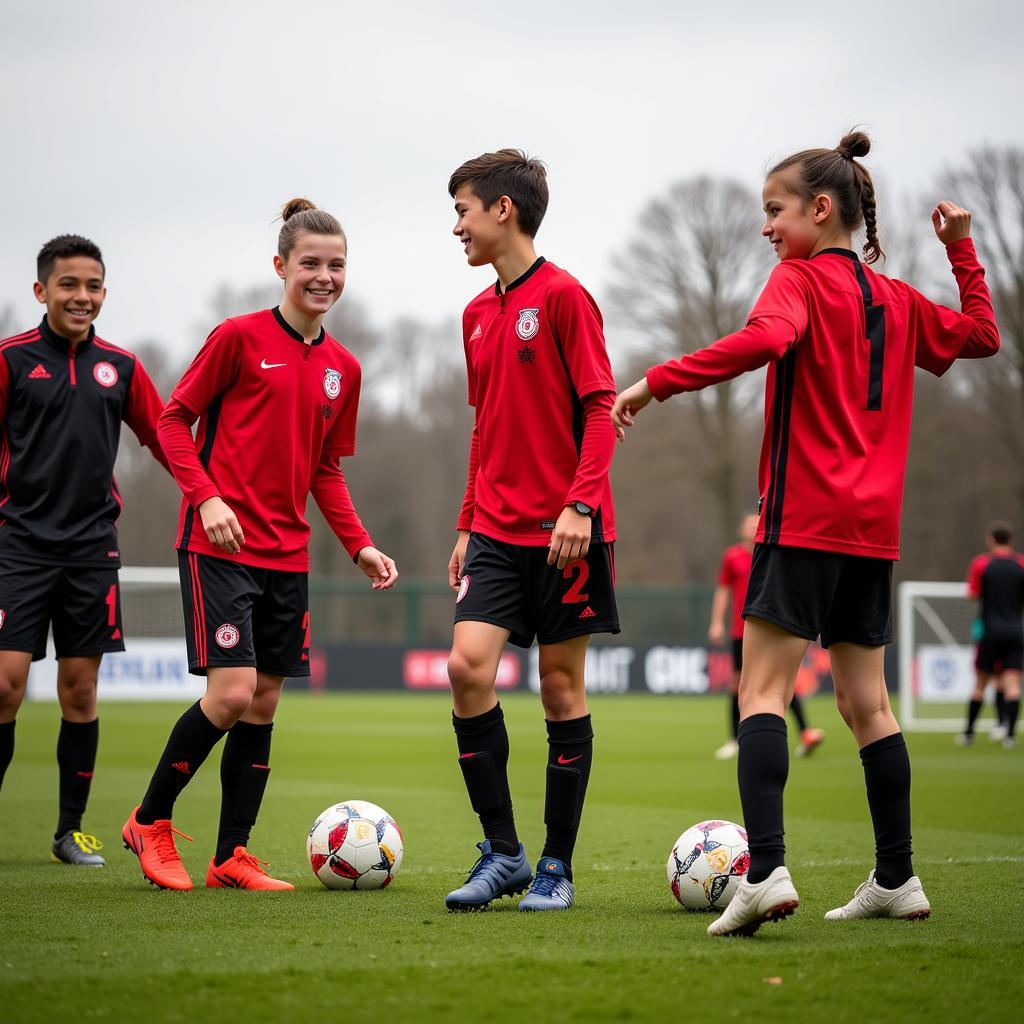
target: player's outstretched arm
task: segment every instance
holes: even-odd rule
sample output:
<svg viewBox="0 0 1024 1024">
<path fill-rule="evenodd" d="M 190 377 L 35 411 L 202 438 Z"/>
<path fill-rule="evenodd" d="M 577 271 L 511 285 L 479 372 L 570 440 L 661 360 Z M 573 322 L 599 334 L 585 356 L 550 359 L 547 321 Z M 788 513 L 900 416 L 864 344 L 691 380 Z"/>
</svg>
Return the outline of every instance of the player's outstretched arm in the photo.
<svg viewBox="0 0 1024 1024">
<path fill-rule="evenodd" d="M 616 398 L 611 411 L 611 417 L 615 430 L 617 439 L 621 442 L 625 440 L 625 428 L 633 426 L 635 416 L 650 403 L 653 397 L 646 376 L 619 394 Z"/>
<path fill-rule="evenodd" d="M 358 553 L 357 564 L 360 569 L 371 581 L 371 590 L 384 590 L 389 589 L 395 585 L 399 576 L 396 564 L 391 558 L 374 547 L 368 546 L 362 548 Z"/>
<path fill-rule="evenodd" d="M 457 541 L 448 565 L 449 585 L 456 593 L 460 588 L 470 534 L 470 530 L 459 530 Z"/>
<path fill-rule="evenodd" d="M 235 514 L 232 510 L 220 497 L 214 496 L 203 501 L 198 508 L 203 528 L 210 542 L 224 552 L 232 554 L 238 553 L 244 544 L 244 534 Z"/>
</svg>

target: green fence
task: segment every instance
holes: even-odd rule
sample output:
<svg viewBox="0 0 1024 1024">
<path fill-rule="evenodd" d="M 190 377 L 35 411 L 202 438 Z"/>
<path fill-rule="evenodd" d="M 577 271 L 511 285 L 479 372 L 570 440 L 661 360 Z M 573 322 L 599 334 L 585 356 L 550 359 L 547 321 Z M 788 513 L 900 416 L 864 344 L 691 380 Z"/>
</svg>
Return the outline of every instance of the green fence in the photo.
<svg viewBox="0 0 1024 1024">
<path fill-rule="evenodd" d="M 371 592 L 368 582 L 313 577 L 310 581 L 311 616 L 318 643 L 400 643 L 444 646 L 451 641 L 454 595 L 443 582 L 403 577 L 393 591 Z M 706 640 L 713 587 L 704 585 L 660 586 L 623 585 L 616 588 L 623 637 L 631 643 L 668 642 L 679 644 L 700 644 Z"/>
</svg>

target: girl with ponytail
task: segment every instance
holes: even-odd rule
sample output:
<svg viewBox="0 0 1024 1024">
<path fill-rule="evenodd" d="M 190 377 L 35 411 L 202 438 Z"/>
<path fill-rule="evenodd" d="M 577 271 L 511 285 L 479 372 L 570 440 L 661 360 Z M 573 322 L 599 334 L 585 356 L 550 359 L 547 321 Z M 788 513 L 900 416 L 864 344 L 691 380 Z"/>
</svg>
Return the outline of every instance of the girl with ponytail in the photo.
<svg viewBox="0 0 1024 1024">
<path fill-rule="evenodd" d="M 759 523 L 746 601 L 741 681 L 738 780 L 750 851 L 750 869 L 722 916 L 707 928 L 711 935 L 751 935 L 762 923 L 789 916 L 800 902 L 784 861 L 782 800 L 789 759 L 785 715 L 805 649 L 818 636 L 829 652 L 838 708 L 859 745 L 876 845 L 875 867 L 849 903 L 826 914 L 830 921 L 869 917 L 927 918 L 931 908 L 911 863 L 910 764 L 899 726 L 890 708 L 883 673 L 884 646 L 891 642 L 891 577 L 898 549 L 903 484 L 909 442 L 915 366 L 941 376 L 957 359 L 991 356 L 999 349 L 993 306 L 970 236 L 971 214 L 948 201 L 939 202 L 930 216 L 959 288 L 961 313 L 933 303 L 907 284 L 876 273 L 870 266 L 884 255 L 878 239 L 874 182 L 860 161 L 871 149 L 867 135 L 853 130 L 835 148 L 800 151 L 772 167 L 763 188 L 764 235 L 780 259 L 743 329 L 687 356 L 649 369 L 645 378 L 619 395 L 611 413 L 620 441 L 649 401 L 700 389 L 768 364 L 764 436 L 759 471 Z M 863 262 L 853 248 L 852 234 L 864 226 Z"/>
<path fill-rule="evenodd" d="M 339 462 L 354 453 L 361 373 L 357 360 L 323 329 L 323 318 L 341 295 L 345 282 L 348 245 L 339 221 L 304 198 L 284 205 L 274 267 L 285 286 L 280 306 L 229 319 L 215 328 L 181 379 L 159 421 L 158 434 L 183 495 L 177 544 L 190 670 L 207 678 L 206 694 L 175 723 L 144 798 L 123 827 L 124 845 L 139 856 L 144 877 L 160 888 L 190 890 L 193 884 L 176 850 L 171 815 L 177 797 L 221 738 L 226 736 L 221 762 L 222 803 L 217 846 L 206 875 L 206 886 L 264 890 L 293 889 L 292 884 L 270 877 L 247 847 L 268 780 L 272 725 L 284 678 L 309 675 L 310 629 L 307 592 L 309 527 L 304 514 L 310 494 L 346 550 L 377 591 L 391 588 L 399 577 L 394 561 L 376 548 L 355 512 Z"/>
</svg>

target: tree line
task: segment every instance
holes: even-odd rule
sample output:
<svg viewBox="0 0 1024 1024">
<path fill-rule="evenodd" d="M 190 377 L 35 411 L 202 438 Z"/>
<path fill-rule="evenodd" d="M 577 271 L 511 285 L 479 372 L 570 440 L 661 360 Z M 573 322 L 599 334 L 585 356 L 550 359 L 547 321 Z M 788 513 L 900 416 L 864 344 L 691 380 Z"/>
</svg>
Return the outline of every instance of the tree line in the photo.
<svg viewBox="0 0 1024 1024">
<path fill-rule="evenodd" d="M 1024 147 L 980 149 L 940 177 L 926 198 L 903 200 L 880 209 L 883 246 L 892 253 L 881 269 L 958 309 L 957 289 L 927 220 L 931 204 L 947 195 L 974 212 L 974 234 L 994 300 L 1004 348 L 994 359 L 959 364 L 942 380 L 919 372 L 904 510 L 901 578 L 958 579 L 982 544 L 985 525 L 991 518 L 1007 518 L 1024 534 Z M 429 323 L 407 318 L 383 326 L 375 323 L 357 299 L 345 296 L 327 317 L 326 328 L 358 357 L 364 369 L 357 456 L 343 465 L 356 504 L 379 546 L 395 557 L 404 574 L 444 580 L 465 481 L 472 412 L 468 406 L 459 320 Z M 613 265 L 615 283 L 584 282 L 599 298 L 619 387 L 632 383 L 652 364 L 691 351 L 741 327 L 774 261 L 761 236 L 760 198 L 741 183 L 706 176 L 677 182 L 645 206 Z M 634 583 L 711 583 L 722 548 L 732 542 L 737 521 L 757 505 L 756 465 L 763 422 L 763 371 L 666 403 L 616 453 L 613 478 L 619 536 L 616 553 L 619 580 Z M 124 564 L 170 564 L 180 494 L 162 469 L 127 437 L 116 468 L 126 510 L 119 528 Z M 278 285 L 222 289 L 211 296 L 208 323 L 279 303 Z M 312 571 L 318 575 L 348 574 L 354 570 L 310 502 Z M 139 355 L 166 398 L 185 366 L 154 341 L 124 339 Z M 0 338 L 24 328 L 0 310 Z"/>
</svg>

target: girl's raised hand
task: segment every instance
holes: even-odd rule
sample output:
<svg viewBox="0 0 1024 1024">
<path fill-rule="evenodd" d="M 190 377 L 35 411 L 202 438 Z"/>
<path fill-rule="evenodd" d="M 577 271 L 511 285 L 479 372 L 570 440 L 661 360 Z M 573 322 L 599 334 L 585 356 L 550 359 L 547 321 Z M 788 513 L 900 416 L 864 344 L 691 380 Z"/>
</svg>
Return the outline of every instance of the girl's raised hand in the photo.
<svg viewBox="0 0 1024 1024">
<path fill-rule="evenodd" d="M 943 244 L 947 246 L 962 239 L 970 236 L 971 213 L 949 201 L 943 201 L 938 203 L 931 213 L 931 218 L 936 235 Z"/>
</svg>

